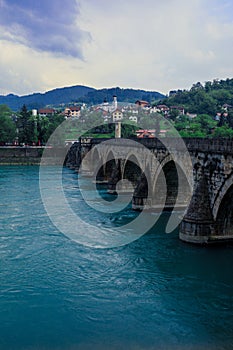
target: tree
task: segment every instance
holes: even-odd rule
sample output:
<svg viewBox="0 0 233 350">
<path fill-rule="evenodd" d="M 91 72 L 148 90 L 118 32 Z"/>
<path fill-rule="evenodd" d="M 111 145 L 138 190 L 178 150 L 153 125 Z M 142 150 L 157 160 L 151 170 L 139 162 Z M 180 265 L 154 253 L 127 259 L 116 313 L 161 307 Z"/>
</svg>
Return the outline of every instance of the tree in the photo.
<svg viewBox="0 0 233 350">
<path fill-rule="evenodd" d="M 212 132 L 212 130 L 216 125 L 217 124 L 215 120 L 208 115 L 204 114 L 200 115 L 199 115 L 195 118 L 190 120 L 187 116 L 180 116 L 178 120 L 175 123 L 175 128 L 180 132 L 181 136 L 194 137 L 204 137 L 208 135 Z"/>
<path fill-rule="evenodd" d="M 179 115 L 179 110 L 177 109 L 172 109 L 169 113 L 169 117 L 171 120 L 175 120 Z"/>
<path fill-rule="evenodd" d="M 202 115 L 198 115 L 195 119 L 195 123 L 196 122 L 200 124 L 200 128 L 206 132 L 207 133 L 214 127 L 216 126 L 216 122 L 213 118 L 206 114 L 200 114 Z"/>
<path fill-rule="evenodd" d="M 37 135 L 38 137 L 38 144 L 41 145 L 45 144 L 47 141 L 49 136 L 48 129 L 49 131 L 49 127 L 50 121 L 49 123 L 49 118 L 45 116 L 42 117 L 38 115 L 36 118 Z"/>
<path fill-rule="evenodd" d="M 43 133 L 42 143 L 43 143 L 47 142 L 50 137 L 54 132 L 60 125 L 65 120 L 64 116 L 59 114 L 56 114 L 52 116 L 47 120 L 48 119 L 41 119 L 41 123 L 40 128 L 44 128 Z M 52 143 L 58 145 L 59 145 L 63 144 L 66 138 L 66 131 L 65 126 L 63 130 L 63 128 L 59 128 L 56 133 L 55 138 L 52 138 Z M 66 127 L 68 126 L 67 124 Z M 48 120 L 48 124 L 47 122 Z M 43 124 L 44 122 L 44 126 Z"/>
<path fill-rule="evenodd" d="M 217 128 L 216 128 L 213 134 L 214 137 L 233 137 L 233 130 L 229 128 L 225 125 L 222 126 Z"/>
<path fill-rule="evenodd" d="M 15 124 L 9 116 L 5 115 L 0 115 L 0 142 L 1 144 L 10 143 L 14 141 L 16 134 L 16 128 Z"/>
<path fill-rule="evenodd" d="M 194 91 L 198 90 L 203 89 L 203 85 L 199 82 L 198 82 L 194 84 L 193 84 L 191 88 L 191 91 Z"/>
<path fill-rule="evenodd" d="M 21 143 L 30 144 L 37 142 L 38 135 L 37 134 L 36 121 L 35 119 L 27 109 L 27 108 L 24 104 L 18 116 L 17 122 L 19 142 Z"/>
<path fill-rule="evenodd" d="M 135 136 L 135 131 L 137 130 L 137 126 L 133 123 L 132 124 L 128 123 L 122 123 L 121 130 L 121 136 L 124 138 L 129 138 L 127 137 Z"/>
<path fill-rule="evenodd" d="M 210 81 L 206 81 L 205 84 L 205 90 L 207 93 L 211 91 L 212 86 L 212 82 Z"/>
<path fill-rule="evenodd" d="M 9 116 L 9 118 L 12 114 L 12 111 L 7 105 L 3 104 L 1 105 L 0 106 L 0 114 L 1 116 L 5 115 L 3 116 Z"/>
<path fill-rule="evenodd" d="M 233 113 L 231 109 L 228 113 L 227 120 L 228 124 L 231 129 L 233 129 Z"/>
<path fill-rule="evenodd" d="M 227 121 L 227 115 L 226 117 L 225 113 L 221 113 L 221 115 L 217 126 L 220 127 L 221 127 L 225 125 L 226 127 Z"/>
</svg>

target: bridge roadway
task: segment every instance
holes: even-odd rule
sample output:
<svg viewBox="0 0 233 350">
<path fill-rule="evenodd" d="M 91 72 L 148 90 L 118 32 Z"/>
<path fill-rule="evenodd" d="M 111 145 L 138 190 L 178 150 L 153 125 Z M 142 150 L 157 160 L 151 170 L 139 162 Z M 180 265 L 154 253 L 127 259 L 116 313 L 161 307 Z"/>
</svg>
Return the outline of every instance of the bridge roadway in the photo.
<svg viewBox="0 0 233 350">
<path fill-rule="evenodd" d="M 133 186 L 132 208 L 136 210 L 159 210 L 163 208 L 167 210 L 184 210 L 183 220 L 180 225 L 179 234 L 181 240 L 192 243 L 201 244 L 227 242 L 233 240 L 233 140 L 221 138 L 217 139 L 186 138 L 182 139 L 173 138 L 154 139 L 109 139 L 83 139 L 73 145 L 67 155 L 66 166 L 81 168 L 82 173 L 92 177 L 97 183 L 108 183 L 108 189 L 109 193 L 126 192 Z"/>
</svg>

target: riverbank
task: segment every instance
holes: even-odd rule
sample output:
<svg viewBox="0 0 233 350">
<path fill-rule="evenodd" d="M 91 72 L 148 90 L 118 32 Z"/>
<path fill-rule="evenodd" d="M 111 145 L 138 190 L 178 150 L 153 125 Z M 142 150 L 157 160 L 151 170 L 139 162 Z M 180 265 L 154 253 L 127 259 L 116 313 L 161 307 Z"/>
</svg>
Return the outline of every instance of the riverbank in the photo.
<svg viewBox="0 0 233 350">
<path fill-rule="evenodd" d="M 14 146 L 10 146 L 6 147 L 2 146 L 0 149 L 0 166 L 7 165 L 39 165 L 44 151 L 46 150 L 46 159 L 44 159 L 43 164 L 53 165 L 60 164 L 65 158 L 67 150 L 63 147 L 53 148 L 32 146 L 20 147 Z"/>
</svg>

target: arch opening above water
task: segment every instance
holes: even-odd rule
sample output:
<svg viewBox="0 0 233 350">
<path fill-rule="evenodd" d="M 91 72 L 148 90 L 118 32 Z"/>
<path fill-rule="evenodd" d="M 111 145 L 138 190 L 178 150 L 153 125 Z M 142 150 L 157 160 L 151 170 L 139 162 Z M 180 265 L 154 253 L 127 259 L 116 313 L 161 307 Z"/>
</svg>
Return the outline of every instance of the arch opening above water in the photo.
<svg viewBox="0 0 233 350">
<path fill-rule="evenodd" d="M 138 159 L 133 155 L 131 155 L 126 161 L 124 166 L 123 173 L 123 179 L 128 180 L 132 185 L 134 189 L 135 189 L 140 179 L 142 174 L 142 170 L 139 163 Z"/>
<path fill-rule="evenodd" d="M 162 169 L 157 176 L 154 182 L 153 195 L 152 203 L 154 207 L 160 207 L 164 203 L 164 209 L 170 211 L 174 209 L 174 207 L 179 208 L 184 208 L 188 203 L 190 198 L 191 190 L 187 177 L 180 165 L 173 160 L 169 160 L 168 162 L 163 165 Z"/>
<path fill-rule="evenodd" d="M 233 235 L 233 186 L 232 184 L 225 194 L 220 204 L 218 211 L 216 220 L 217 228 L 217 233 L 220 235 L 230 236 Z"/>
</svg>

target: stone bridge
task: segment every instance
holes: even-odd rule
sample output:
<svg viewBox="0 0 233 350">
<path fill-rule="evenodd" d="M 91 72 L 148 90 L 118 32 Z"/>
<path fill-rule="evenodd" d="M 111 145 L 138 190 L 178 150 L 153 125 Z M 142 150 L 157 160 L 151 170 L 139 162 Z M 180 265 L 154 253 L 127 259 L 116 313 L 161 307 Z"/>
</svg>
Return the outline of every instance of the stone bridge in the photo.
<svg viewBox="0 0 233 350">
<path fill-rule="evenodd" d="M 123 139 L 112 139 L 108 140 L 98 139 L 82 139 L 71 147 L 65 165 L 76 168 L 81 167 L 81 172 L 87 176 L 93 176 L 93 180 L 100 184 L 107 184 L 109 193 L 133 192 L 132 208 L 136 210 L 181 210 L 185 211 L 180 227 L 179 235 L 181 240 L 193 243 L 202 244 L 231 241 L 233 237 L 233 139 L 212 139 L 190 138 L 183 139 L 165 138 L 160 140 L 156 139 L 127 140 Z"/>
</svg>

